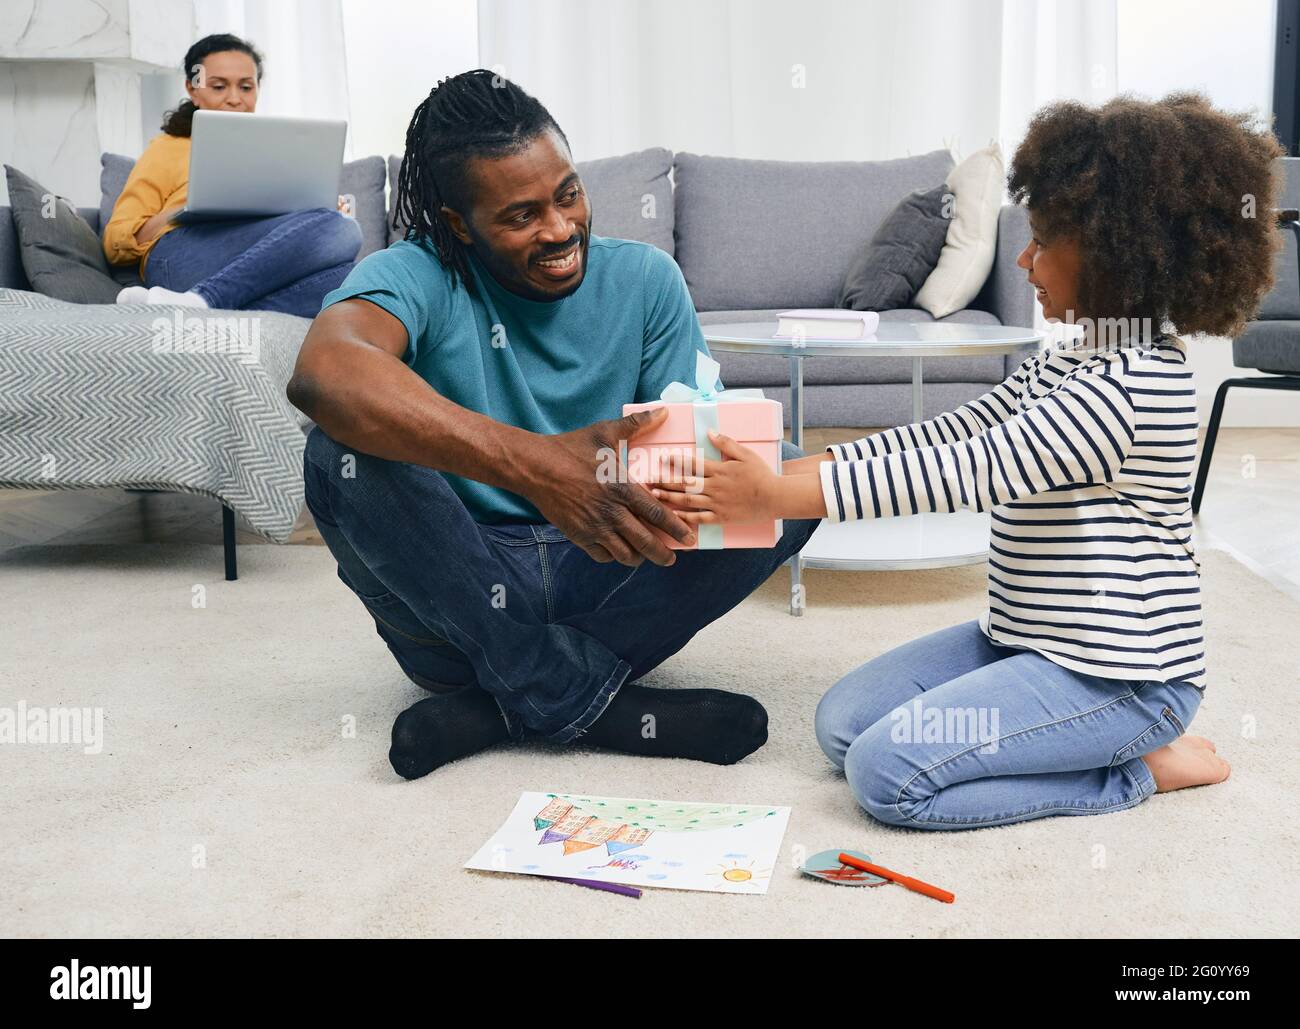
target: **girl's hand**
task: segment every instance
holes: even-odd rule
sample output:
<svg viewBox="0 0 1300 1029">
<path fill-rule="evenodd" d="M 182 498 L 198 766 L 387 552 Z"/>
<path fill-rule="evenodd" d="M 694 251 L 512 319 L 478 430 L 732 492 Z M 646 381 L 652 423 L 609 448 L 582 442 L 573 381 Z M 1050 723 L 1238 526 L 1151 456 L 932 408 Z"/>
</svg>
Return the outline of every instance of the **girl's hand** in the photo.
<svg viewBox="0 0 1300 1029">
<path fill-rule="evenodd" d="M 723 461 L 703 460 L 701 474 L 687 475 L 675 456 L 669 460 L 674 476 L 672 481 L 651 483 L 651 494 L 689 524 L 714 524 L 763 521 L 780 517 L 778 511 L 780 479 L 757 453 L 711 429 L 708 436 L 724 457 Z"/>
<path fill-rule="evenodd" d="M 782 461 L 782 476 L 789 476 L 801 474 L 817 474 L 820 465 L 825 462 L 833 460 L 832 454 L 827 451 L 795 459 Z"/>
</svg>

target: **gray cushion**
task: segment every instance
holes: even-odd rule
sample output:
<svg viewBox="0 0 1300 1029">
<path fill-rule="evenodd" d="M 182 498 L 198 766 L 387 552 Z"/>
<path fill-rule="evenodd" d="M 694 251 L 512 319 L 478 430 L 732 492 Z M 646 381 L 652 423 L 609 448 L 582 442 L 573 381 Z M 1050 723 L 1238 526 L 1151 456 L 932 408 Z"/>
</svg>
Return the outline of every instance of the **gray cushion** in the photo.
<svg viewBox="0 0 1300 1029">
<path fill-rule="evenodd" d="M 356 205 L 354 215 L 362 232 L 362 244 L 357 260 L 376 250 L 383 249 L 388 245 L 386 225 L 385 169 L 382 157 L 372 156 L 344 163 L 340 175 L 339 194 L 354 196 Z M 101 157 L 101 176 L 100 227 L 105 225 L 135 163 L 133 158 L 105 152 Z M 120 266 L 130 272 L 136 272 L 135 264 Z"/>
<path fill-rule="evenodd" d="M 1237 367 L 1253 369 L 1279 374 L 1300 375 L 1300 320 L 1268 320 L 1251 322 L 1241 336 L 1233 341 L 1233 362 Z"/>
<path fill-rule="evenodd" d="M 386 172 L 384 159 L 378 155 L 347 162 L 343 165 L 340 177 L 339 194 L 350 195 L 356 199 L 353 215 L 362 231 L 362 245 L 356 257 L 357 262 L 374 251 L 385 249 L 388 244 L 386 220 L 386 199 L 385 190 Z"/>
<path fill-rule="evenodd" d="M 1277 260 L 1274 287 L 1263 300 L 1257 317 L 1267 319 L 1300 319 L 1300 269 L 1297 262 L 1297 244 L 1294 232 L 1283 229 L 1283 248 Z M 1284 179 L 1283 193 L 1278 206 L 1300 208 L 1300 158 L 1283 158 L 1279 161 Z M 1265 212 L 1256 212 L 1259 217 L 1271 216 Z"/>
<path fill-rule="evenodd" d="M 114 303 L 120 288 L 111 276 L 97 233 L 64 198 L 58 197 L 31 178 L 5 164 L 12 215 L 20 247 L 20 256 L 25 275 L 34 290 L 51 297 L 74 303 Z"/>
<path fill-rule="evenodd" d="M 123 189 L 135 162 L 134 159 L 123 155 L 106 152 L 101 154 L 101 170 L 100 181 L 101 193 L 99 226 L 101 230 L 109 222 L 115 202 Z"/>
<path fill-rule="evenodd" d="M 708 157 L 679 152 L 675 160 L 676 255 L 698 311 L 764 308 L 832 307 L 854 257 L 902 197 L 915 189 L 927 189 L 944 180 L 954 162 L 946 149 L 923 155 L 881 162 L 790 162 Z"/>
<path fill-rule="evenodd" d="M 631 154 L 578 163 L 577 168 L 587 191 L 593 214 L 593 232 L 602 236 L 635 240 L 652 244 L 672 255 L 674 251 L 674 210 L 672 188 L 669 176 L 672 166 L 672 152 L 662 148 L 652 148 Z M 394 154 L 388 158 L 389 187 L 391 202 L 395 206 L 401 158 Z M 389 228 L 389 242 L 403 238 L 406 224 L 402 221 L 397 228 Z"/>
<path fill-rule="evenodd" d="M 578 163 L 577 167 L 588 195 L 593 214 L 593 233 L 602 236 L 634 240 L 652 244 L 670 255 L 674 255 L 674 204 L 670 173 L 673 162 L 672 152 L 663 148 L 651 148 L 632 154 Z"/>
<path fill-rule="evenodd" d="M 803 361 L 803 377 L 806 385 L 851 385 L 910 382 L 912 371 L 911 359 L 896 357 L 812 357 Z M 769 387 L 789 384 L 789 361 L 786 357 L 716 351 L 713 355 L 720 365 L 722 381 L 728 388 Z M 999 383 L 1005 378 L 1005 359 L 1001 356 L 929 358 L 923 364 L 923 380 L 927 383 L 958 382 Z M 698 317 L 707 334 L 707 326 L 730 322 L 775 320 L 776 308 L 702 313 Z M 939 320 L 948 323 L 998 324 L 997 318 L 986 312 L 967 309 Z M 918 309 L 899 309 L 880 313 L 882 321 L 935 322 L 928 312 Z"/>
<path fill-rule="evenodd" d="M 396 208 L 401 157 L 397 155 L 389 155 L 387 162 L 389 197 L 389 205 L 386 223 L 386 230 L 390 244 L 404 238 L 406 227 L 405 221 L 399 220 L 397 226 L 393 226 L 393 218 Z"/>
<path fill-rule="evenodd" d="M 910 192 L 886 218 L 852 264 L 840 292 L 836 306 L 861 311 L 886 311 L 908 306 L 935 267 L 946 240 L 952 195 L 948 185 L 941 183 L 931 189 Z"/>
<path fill-rule="evenodd" d="M 97 229 L 102 240 L 103 230 L 110 219 L 113 207 L 124 186 L 135 163 L 134 159 L 123 155 L 104 152 L 101 156 L 101 174 L 100 178 L 101 196 Z M 127 263 L 109 266 L 110 274 L 120 286 L 142 285 L 143 281 L 139 274 L 139 266 L 137 260 Z"/>
<path fill-rule="evenodd" d="M 26 277 L 21 261 L 21 249 L 19 244 L 11 206 L 0 206 L 0 287 L 32 292 L 32 288 Z M 98 232 L 99 218 L 99 207 L 78 207 L 77 212 L 93 231 Z"/>
</svg>

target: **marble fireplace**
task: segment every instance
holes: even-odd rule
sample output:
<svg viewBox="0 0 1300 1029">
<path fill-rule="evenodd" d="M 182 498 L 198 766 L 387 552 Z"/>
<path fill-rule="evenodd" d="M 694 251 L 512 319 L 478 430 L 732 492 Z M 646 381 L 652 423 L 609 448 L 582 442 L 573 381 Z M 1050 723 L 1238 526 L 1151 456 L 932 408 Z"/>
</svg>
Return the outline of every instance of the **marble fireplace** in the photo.
<svg viewBox="0 0 1300 1029">
<path fill-rule="evenodd" d="M 179 66 L 185 50 L 195 39 L 193 5 L 186 0 L 4 0 L 0 5 L 0 161 L 13 165 L 78 205 L 98 205 L 100 155 L 104 150 L 135 156 L 158 130 L 162 115 L 185 95 L 183 76 Z M 0 175 L 0 204 L 7 202 L 7 193 Z"/>
</svg>

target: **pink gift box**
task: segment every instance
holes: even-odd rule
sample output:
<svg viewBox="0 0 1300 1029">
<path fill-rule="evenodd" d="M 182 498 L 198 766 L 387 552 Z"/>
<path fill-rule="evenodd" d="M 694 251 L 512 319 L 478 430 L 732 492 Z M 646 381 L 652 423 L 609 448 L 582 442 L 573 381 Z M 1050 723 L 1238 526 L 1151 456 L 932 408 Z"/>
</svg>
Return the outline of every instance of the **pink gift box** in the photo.
<svg viewBox="0 0 1300 1029">
<path fill-rule="evenodd" d="M 646 482 L 670 474 L 669 454 L 698 461 L 699 457 L 718 459 L 711 442 L 697 450 L 695 410 L 706 402 L 656 402 L 624 405 L 623 415 L 664 406 L 669 414 L 656 429 L 641 432 L 628 444 L 627 461 L 629 476 L 633 481 Z M 716 409 L 718 431 L 757 453 L 777 474 L 781 474 L 782 408 L 778 401 L 760 398 L 747 399 L 707 404 Z M 782 520 L 777 520 L 697 526 L 697 545 L 688 547 L 658 529 L 650 529 L 671 549 L 772 548 L 782 535 Z"/>
</svg>

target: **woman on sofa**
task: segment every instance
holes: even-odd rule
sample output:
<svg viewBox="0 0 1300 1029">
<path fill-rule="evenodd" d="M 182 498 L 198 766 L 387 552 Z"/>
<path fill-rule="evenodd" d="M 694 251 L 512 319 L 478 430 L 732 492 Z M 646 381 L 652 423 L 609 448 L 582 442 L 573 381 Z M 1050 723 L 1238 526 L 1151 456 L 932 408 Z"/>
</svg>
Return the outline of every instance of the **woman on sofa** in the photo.
<svg viewBox="0 0 1300 1029">
<path fill-rule="evenodd" d="M 1050 816 L 1095 814 L 1132 808 L 1154 793 L 1222 782 L 1230 770 L 1208 738 L 1186 735 L 1206 685 L 1205 638 L 1189 499 L 1197 444 L 1196 394 L 1181 334 L 1237 335 L 1271 285 L 1279 236 L 1273 221 L 1281 146 L 1249 116 L 1218 111 L 1197 94 L 1174 94 L 1154 104 L 1122 96 L 1097 109 L 1066 101 L 1039 111 L 1015 155 L 1008 182 L 1013 200 L 1026 203 L 1033 236 L 1018 259 L 1048 320 L 1078 325 L 1084 335 L 1043 349 L 986 395 L 933 420 L 884 431 L 787 464 L 779 477 L 732 439 L 713 437 L 724 459 L 652 491 L 694 524 L 821 516 L 832 522 L 956 510 L 992 511 L 987 606 L 978 618 L 902 645 L 847 674 L 822 698 L 814 718 L 818 741 L 867 813 L 890 824 L 933 830 L 979 828 Z"/>
<path fill-rule="evenodd" d="M 351 269 L 363 238 L 355 220 L 336 211 L 313 209 L 274 216 L 177 225 L 169 220 L 185 206 L 188 182 L 191 124 L 195 109 L 254 112 L 262 73 L 262 59 L 253 46 L 234 35 L 205 36 L 190 47 L 183 61 L 188 99 L 166 115 L 161 134 L 152 139 L 130 173 L 103 233 L 103 248 L 110 265 L 138 261 L 144 286 L 129 286 L 120 292 L 117 303 L 161 303 L 213 308 L 271 310 L 314 318 L 325 294 L 339 286 Z"/>
</svg>

